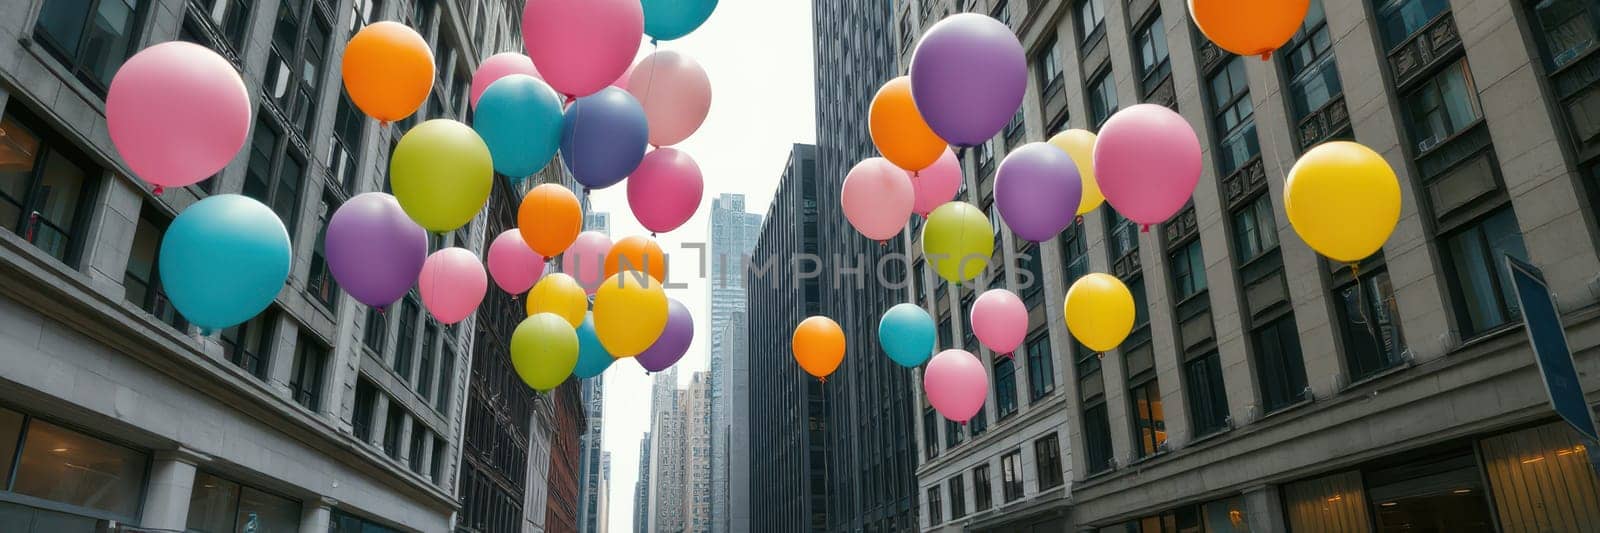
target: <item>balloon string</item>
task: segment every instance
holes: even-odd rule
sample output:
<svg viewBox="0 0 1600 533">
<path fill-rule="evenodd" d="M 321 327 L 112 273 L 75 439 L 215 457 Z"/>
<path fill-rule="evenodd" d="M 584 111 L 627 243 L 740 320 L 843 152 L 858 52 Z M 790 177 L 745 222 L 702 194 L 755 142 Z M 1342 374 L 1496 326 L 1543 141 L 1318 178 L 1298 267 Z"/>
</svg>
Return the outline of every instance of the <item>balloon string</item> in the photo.
<svg viewBox="0 0 1600 533">
<path fill-rule="evenodd" d="M 1382 344 L 1380 336 L 1372 319 L 1366 307 L 1366 301 L 1364 293 L 1364 283 L 1361 279 L 1359 274 L 1359 263 L 1353 262 L 1348 264 L 1351 270 L 1352 276 L 1355 282 L 1358 313 L 1363 321 L 1365 328 L 1371 337 L 1376 348 L 1382 348 Z"/>
</svg>

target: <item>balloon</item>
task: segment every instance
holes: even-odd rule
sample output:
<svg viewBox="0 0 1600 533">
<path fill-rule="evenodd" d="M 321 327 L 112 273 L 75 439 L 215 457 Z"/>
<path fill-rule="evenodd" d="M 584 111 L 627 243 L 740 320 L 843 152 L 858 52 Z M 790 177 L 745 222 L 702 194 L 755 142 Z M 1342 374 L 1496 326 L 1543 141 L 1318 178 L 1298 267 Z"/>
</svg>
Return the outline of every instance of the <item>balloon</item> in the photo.
<svg viewBox="0 0 1600 533">
<path fill-rule="evenodd" d="M 289 236 L 281 221 L 271 209 L 255 200 L 241 195 L 223 194 L 208 197 L 189 206 L 170 225 L 162 240 L 158 258 L 162 283 L 171 302 L 188 321 L 206 330 L 225 328 L 244 322 L 264 310 L 283 288 L 290 269 L 291 250 Z"/>
<path fill-rule="evenodd" d="M 1132 330 L 1135 318 L 1135 302 L 1129 289 L 1116 277 L 1103 273 L 1090 273 L 1079 278 L 1068 290 L 1064 305 L 1066 322 L 1069 330 L 1078 341 L 1088 348 L 1097 352 L 1111 351 L 1123 342 Z"/>
<path fill-rule="evenodd" d="M 564 122 L 561 99 L 544 82 L 524 74 L 512 74 L 495 82 L 486 90 L 474 116 L 473 127 L 489 150 L 495 171 L 518 180 L 538 172 L 548 164 L 559 148 Z"/>
<path fill-rule="evenodd" d="M 625 91 L 629 90 L 628 82 L 631 77 L 632 73 L 635 67 L 632 63 L 615 81 L 611 83 L 610 87 L 616 87 Z"/>
<path fill-rule="evenodd" d="M 869 110 L 869 133 L 874 144 L 885 159 L 910 172 L 919 172 L 931 166 L 949 151 L 947 143 L 932 131 L 920 115 L 912 96 L 910 77 L 902 76 L 891 80 L 881 87 L 874 97 Z"/>
<path fill-rule="evenodd" d="M 1308 12 L 1310 0 L 1189 0 L 1189 9 L 1197 26 L 1205 36 L 1221 48 L 1238 55 L 1249 56 L 1259 55 L 1264 61 L 1270 59 L 1272 52 L 1290 40 L 1300 28 Z"/>
<path fill-rule="evenodd" d="M 644 20 L 644 32 L 654 39 L 663 41 L 680 38 L 692 32 L 707 20 L 717 5 L 717 0 L 643 0 Z"/>
<path fill-rule="evenodd" d="M 982 363 L 972 354 L 963 350 L 951 349 L 939 353 L 929 362 L 924 372 L 923 385 L 930 404 L 945 418 L 964 424 L 973 417 L 983 408 L 988 392 L 988 375 Z"/>
<path fill-rule="evenodd" d="M 628 68 L 637 52 L 643 34 L 644 16 L 639 0 L 529 0 L 524 10 L 522 32 L 528 54 L 547 82 L 559 92 L 571 98 L 590 95 L 606 87 Z"/>
<path fill-rule="evenodd" d="M 1379 251 L 1395 228 L 1400 215 L 1400 187 L 1395 172 L 1382 156 L 1365 146 L 1353 142 L 1337 141 L 1319 145 L 1306 152 L 1290 170 L 1285 186 L 1284 202 L 1290 224 L 1305 242 L 1324 256 L 1343 263 L 1357 263 Z"/>
<path fill-rule="evenodd" d="M 864 160 L 851 169 L 843 183 L 841 197 L 841 206 L 846 217 L 855 229 L 867 238 L 882 242 L 894 237 L 900 233 L 912 212 L 915 200 L 915 193 L 910 179 L 905 172 L 885 159 L 875 157 Z"/>
<path fill-rule="evenodd" d="M 991 289 L 978 296 L 970 310 L 970 322 L 974 334 L 983 345 L 996 353 L 1011 354 L 1023 343 L 1029 323 L 1028 309 L 1016 294 L 1004 289 Z"/>
<path fill-rule="evenodd" d="M 1097 138 L 1094 133 L 1080 129 L 1070 129 L 1058 133 L 1047 142 L 1066 152 L 1073 160 L 1076 165 L 1081 184 L 1082 195 L 1076 214 L 1080 217 L 1096 209 L 1105 200 L 1095 178 L 1093 154 Z"/>
<path fill-rule="evenodd" d="M 659 148 L 647 154 L 639 166 L 629 178 L 626 187 L 629 207 L 641 225 L 652 232 L 665 233 L 678 228 L 692 217 L 700 204 L 703 193 L 703 178 L 699 166 L 687 153 L 673 148 Z"/>
<path fill-rule="evenodd" d="M 425 229 L 438 233 L 453 231 L 470 222 L 485 205 L 492 187 L 494 168 L 488 147 L 472 128 L 454 120 L 435 119 L 426 121 L 406 132 L 394 149 L 391 163 L 390 180 L 394 195 L 409 216 Z"/>
<path fill-rule="evenodd" d="M 537 78 L 542 77 L 530 59 L 525 55 L 514 52 L 503 52 L 492 56 L 484 60 L 473 74 L 469 94 L 469 104 L 475 110 L 483 92 L 489 88 L 494 82 L 513 74 L 521 74 Z"/>
<path fill-rule="evenodd" d="M 612 87 L 580 99 L 567 108 L 560 149 L 562 160 L 578 182 L 590 189 L 603 189 L 621 181 L 637 168 L 645 154 L 649 132 L 644 110 L 634 98 L 625 91 Z"/>
<path fill-rule="evenodd" d="M 457 323 L 467 318 L 477 309 L 487 292 L 488 279 L 477 256 L 470 251 L 459 247 L 441 249 L 427 258 L 418 280 L 418 287 L 423 304 L 440 323 L 448 325 Z"/>
<path fill-rule="evenodd" d="M 1021 104 L 1028 80 L 1027 61 L 1022 47 L 1010 27 L 990 17 L 971 13 L 962 13 L 950 16 L 935 24 L 924 33 L 913 54 L 909 71 L 916 108 L 933 132 L 950 144 L 969 147 L 979 145 L 995 136 L 1014 116 Z"/>
<path fill-rule="evenodd" d="M 826 382 L 826 378 L 836 370 L 844 358 L 846 346 L 845 336 L 839 325 L 831 319 L 821 316 L 812 316 L 801 322 L 794 331 L 792 339 L 792 347 L 795 358 L 801 367 L 808 373 Z"/>
<path fill-rule="evenodd" d="M 576 195 L 566 188 L 559 185 L 546 183 L 536 186 L 527 193 L 520 205 L 518 215 L 518 228 L 524 240 L 533 251 L 547 258 L 552 258 L 561 254 L 574 242 L 581 231 L 583 220 L 582 209 Z"/>
<path fill-rule="evenodd" d="M 938 207 L 953 200 L 959 192 L 962 179 L 961 163 L 952 149 L 946 148 L 940 158 L 933 164 L 912 177 L 914 196 L 913 212 L 925 217 Z"/>
<path fill-rule="evenodd" d="M 659 337 L 648 349 L 636 356 L 638 363 L 648 371 L 653 372 L 662 371 L 672 366 L 684 356 L 692 343 L 694 332 L 693 317 L 687 308 L 677 300 L 668 298 L 669 307 L 666 325 Z"/>
<path fill-rule="evenodd" d="M 576 330 L 578 341 L 578 356 L 573 375 L 581 379 L 589 379 L 601 375 L 615 360 L 600 343 L 595 333 L 593 317 L 591 312 Z"/>
<path fill-rule="evenodd" d="M 425 39 L 410 27 L 391 21 L 381 21 L 364 26 L 347 44 L 342 61 L 342 80 L 352 102 L 367 115 L 384 122 L 394 122 L 405 118 L 416 112 L 430 94 L 435 74 L 433 55 Z"/>
<path fill-rule="evenodd" d="M 641 236 L 629 236 L 616 242 L 606 256 L 605 267 L 605 277 L 610 278 L 621 272 L 647 272 L 652 279 L 659 283 L 664 283 L 667 275 L 667 257 L 654 239 Z"/>
<path fill-rule="evenodd" d="M 539 281 L 529 293 L 526 306 L 529 316 L 545 313 L 553 314 L 566 320 L 570 327 L 576 328 L 583 322 L 589 303 L 586 293 L 575 279 L 564 273 L 551 273 Z"/>
<path fill-rule="evenodd" d="M 579 234 L 576 240 L 561 256 L 561 270 L 573 277 L 584 289 L 587 294 L 593 295 L 607 276 L 605 272 L 607 258 L 613 244 L 609 236 L 604 233 L 596 231 L 587 231 Z"/>
<path fill-rule="evenodd" d="M 925 363 L 929 358 L 935 347 L 937 332 L 935 324 L 931 316 L 922 307 L 909 303 L 901 303 L 890 308 L 881 318 L 878 328 L 878 340 L 885 353 L 896 363 L 904 367 L 913 368 Z"/>
<path fill-rule="evenodd" d="M 1105 198 L 1121 215 L 1134 222 L 1146 226 L 1162 223 L 1172 217 L 1188 202 L 1198 182 L 1201 171 L 1201 149 L 1194 131 L 1182 116 L 1165 107 L 1152 104 L 1137 104 L 1115 113 L 1102 127 L 1095 146 L 1093 159 L 1097 182 Z"/>
<path fill-rule="evenodd" d="M 541 313 L 529 317 L 521 322 L 514 331 L 511 340 L 510 355 L 513 366 L 519 376 L 530 387 L 541 392 L 547 392 L 561 385 L 573 372 L 577 364 L 579 355 L 579 341 L 576 330 L 560 317 L 549 313 Z"/>
<path fill-rule="evenodd" d="M 668 300 L 661 284 L 650 277 L 624 271 L 607 279 L 596 294 L 594 305 L 594 315 L 597 336 L 608 351 L 616 358 L 636 356 L 650 348 L 661 336 L 668 322 L 669 308 Z"/>
<path fill-rule="evenodd" d="M 1005 157 L 998 169 L 994 186 L 994 205 L 1007 226 L 1019 237 L 1027 241 L 1042 242 L 1053 238 L 1074 221 L 1075 213 L 1071 206 L 1080 206 L 1082 189 L 1076 164 L 1067 153 L 1048 143 L 1034 142 L 1015 149 Z"/>
<path fill-rule="evenodd" d="M 545 269 L 545 258 L 530 249 L 525 243 L 519 230 L 513 228 L 503 232 L 492 241 L 487 254 L 488 270 L 496 284 L 505 292 L 515 295 L 526 293 L 543 274 Z"/>
<path fill-rule="evenodd" d="M 925 255 L 939 276 L 957 285 L 966 280 L 974 279 L 985 270 L 994 250 L 994 234 L 990 222 L 977 207 L 965 202 L 948 202 L 930 214 L 923 228 L 922 241 Z"/>
<path fill-rule="evenodd" d="M 106 124 L 111 139 L 121 157 L 138 177 L 156 186 L 158 195 L 163 187 L 182 187 L 199 182 L 219 172 L 239 153 L 250 131 L 252 105 L 242 80 L 232 64 L 208 48 L 187 42 L 173 41 L 151 46 L 129 58 L 118 70 L 110 85 L 105 104 Z"/>
<path fill-rule="evenodd" d="M 671 146 L 679 143 L 694 133 L 706 119 L 711 105 L 712 91 L 710 81 L 704 69 L 692 57 L 673 51 L 664 50 L 655 52 L 641 60 L 633 69 L 627 82 L 628 90 L 643 107 L 648 123 L 648 143 L 657 146 Z"/>
<path fill-rule="evenodd" d="M 385 193 L 371 192 L 358 195 L 343 203 L 329 219 L 325 234 L 324 248 L 329 269 L 341 288 L 363 304 L 373 307 L 386 307 L 404 296 L 418 279 L 428 255 L 428 237 L 425 231 L 408 218 L 395 198 Z"/>
</svg>

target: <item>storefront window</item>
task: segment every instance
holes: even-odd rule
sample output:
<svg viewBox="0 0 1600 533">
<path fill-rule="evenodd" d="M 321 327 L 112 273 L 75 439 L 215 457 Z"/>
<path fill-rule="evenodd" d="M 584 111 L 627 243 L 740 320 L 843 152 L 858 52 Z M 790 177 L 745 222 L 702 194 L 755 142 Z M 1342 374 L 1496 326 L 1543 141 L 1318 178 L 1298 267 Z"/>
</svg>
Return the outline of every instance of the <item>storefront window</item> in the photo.
<svg viewBox="0 0 1600 533">
<path fill-rule="evenodd" d="M 1370 522 L 1360 473 L 1355 471 L 1342 473 L 1288 484 L 1284 488 L 1285 509 L 1290 528 L 1296 531 L 1309 531 L 1321 533 L 1364 533 L 1370 531 Z"/>
<path fill-rule="evenodd" d="M 1575 432 L 1563 422 L 1541 426 L 1485 439 L 1480 444 L 1487 479 L 1490 485 L 1502 531 L 1581 531 L 1600 523 L 1600 482 L 1589 462 L 1588 454 L 1596 452 L 1583 445 Z"/>
<path fill-rule="evenodd" d="M 40 420 L 30 420 L 11 491 L 20 494 L 125 517 L 137 517 L 148 458 L 137 451 L 103 441 Z"/>
<path fill-rule="evenodd" d="M 1468 449 L 1456 454 L 1410 461 L 1382 470 L 1369 472 L 1365 475 L 1378 532 L 1431 531 L 1470 533 L 1495 531 L 1482 489 L 1480 473 L 1475 457 Z"/>
<path fill-rule="evenodd" d="M 1213 533 L 1246 533 L 1250 531 L 1246 518 L 1248 514 L 1243 500 L 1240 496 L 1206 503 L 1203 507 L 1204 532 Z"/>
</svg>

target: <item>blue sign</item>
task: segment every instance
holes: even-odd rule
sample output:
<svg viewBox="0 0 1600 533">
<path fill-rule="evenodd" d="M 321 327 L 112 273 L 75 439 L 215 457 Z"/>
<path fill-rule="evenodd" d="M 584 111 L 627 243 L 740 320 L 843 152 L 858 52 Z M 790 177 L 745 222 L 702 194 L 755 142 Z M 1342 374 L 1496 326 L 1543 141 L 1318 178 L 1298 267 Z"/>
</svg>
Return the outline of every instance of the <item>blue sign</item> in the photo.
<svg viewBox="0 0 1600 533">
<path fill-rule="evenodd" d="M 1556 305 L 1540 270 L 1530 264 L 1508 255 L 1506 259 L 1516 296 L 1521 308 L 1529 338 L 1553 408 L 1558 415 L 1592 443 L 1600 440 L 1593 415 L 1587 403 Z M 1600 456 L 1600 449 L 1591 451 L 1591 456 Z"/>
</svg>

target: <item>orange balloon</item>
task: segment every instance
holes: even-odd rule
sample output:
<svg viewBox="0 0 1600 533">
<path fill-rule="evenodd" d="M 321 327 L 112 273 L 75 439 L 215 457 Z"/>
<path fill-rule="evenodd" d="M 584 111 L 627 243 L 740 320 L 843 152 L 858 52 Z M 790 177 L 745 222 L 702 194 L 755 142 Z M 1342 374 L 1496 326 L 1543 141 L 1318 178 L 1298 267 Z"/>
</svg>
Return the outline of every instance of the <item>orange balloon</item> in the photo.
<svg viewBox="0 0 1600 533">
<path fill-rule="evenodd" d="M 795 359 L 806 372 L 825 381 L 841 364 L 845 354 L 846 340 L 843 331 L 835 321 L 823 316 L 814 316 L 806 319 L 797 326 L 793 335 L 792 344 Z"/>
<path fill-rule="evenodd" d="M 1272 52 L 1292 38 L 1306 18 L 1310 0 L 1189 0 L 1189 9 L 1196 24 L 1206 37 L 1223 49 L 1242 56 L 1260 56 L 1264 60 L 1270 59 Z"/>
<path fill-rule="evenodd" d="M 394 122 L 412 115 L 429 96 L 435 72 L 432 53 L 426 41 L 412 28 L 393 21 L 382 21 L 365 26 L 347 43 L 342 62 L 342 75 L 346 89 L 353 103 L 367 115 L 384 122 Z"/>
<path fill-rule="evenodd" d="M 882 155 L 897 166 L 909 172 L 916 172 L 927 168 L 937 161 L 946 151 L 948 144 L 928 126 L 917 109 L 911 93 L 911 84 L 908 77 L 902 76 L 890 80 L 876 93 L 869 111 L 869 133 L 874 143 Z"/>
<path fill-rule="evenodd" d="M 640 236 L 630 236 L 615 242 L 608 253 L 605 262 L 605 275 L 607 279 L 620 271 L 645 272 L 659 283 L 665 283 L 667 264 L 666 256 L 658 244 L 651 238 Z"/>
<path fill-rule="evenodd" d="M 546 258 L 554 258 L 566 250 L 577 238 L 581 231 L 583 218 L 578 198 L 569 190 L 556 184 L 542 184 L 529 191 L 520 205 L 518 215 L 518 229 L 524 240 L 532 250 Z"/>
</svg>

